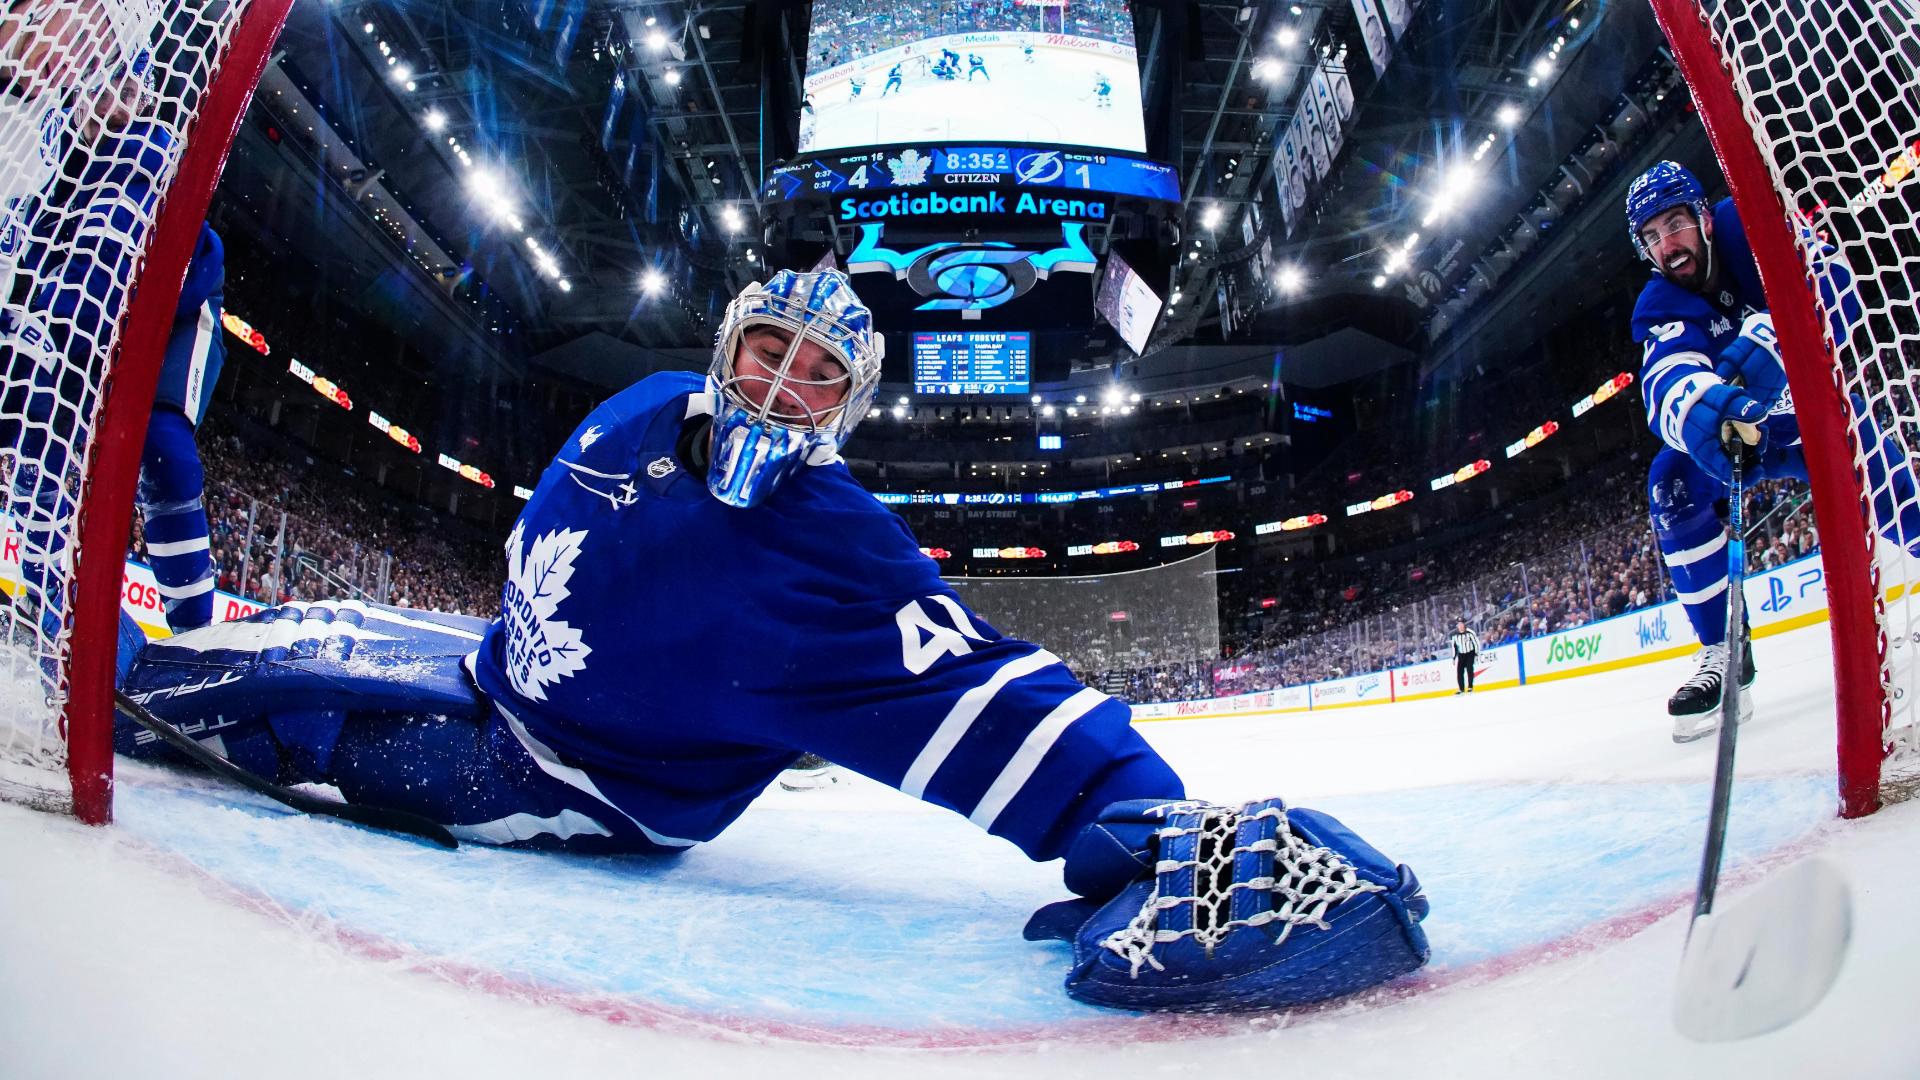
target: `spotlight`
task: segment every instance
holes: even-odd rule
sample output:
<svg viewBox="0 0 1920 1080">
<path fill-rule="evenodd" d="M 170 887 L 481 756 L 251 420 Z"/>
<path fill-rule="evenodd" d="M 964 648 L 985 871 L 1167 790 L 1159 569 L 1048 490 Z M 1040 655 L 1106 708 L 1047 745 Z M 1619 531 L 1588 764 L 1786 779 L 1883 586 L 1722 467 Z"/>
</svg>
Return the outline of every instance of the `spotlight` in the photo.
<svg viewBox="0 0 1920 1080">
<path fill-rule="evenodd" d="M 1498 121 L 1503 127 L 1511 128 L 1517 124 L 1521 117 L 1520 109 L 1514 105 L 1509 103 L 1501 105 L 1496 115 Z"/>
<path fill-rule="evenodd" d="M 431 109 L 425 114 L 424 121 L 426 126 L 429 131 L 437 133 L 445 129 L 448 121 L 446 116 L 440 109 Z"/>
<path fill-rule="evenodd" d="M 1289 26 L 1281 29 L 1276 35 L 1276 43 L 1283 47 L 1291 47 L 1297 44 L 1301 38 L 1299 32 L 1295 27 Z"/>
<path fill-rule="evenodd" d="M 1298 292 L 1304 286 L 1304 272 L 1296 265 L 1286 265 L 1281 268 L 1277 277 L 1279 287 L 1285 292 L 1290 294 Z"/>
<path fill-rule="evenodd" d="M 665 50 L 667 43 L 667 39 L 664 33 L 657 29 L 648 35 L 645 42 L 649 48 L 656 53 Z"/>
<path fill-rule="evenodd" d="M 1201 221 L 1202 227 L 1211 230 L 1217 227 L 1221 223 L 1223 216 L 1223 210 L 1217 205 L 1210 205 L 1202 212 Z"/>
<path fill-rule="evenodd" d="M 642 290 L 649 295 L 657 295 L 665 288 L 667 281 L 666 276 L 657 269 L 650 269 L 641 275 L 640 283 Z"/>
<path fill-rule="evenodd" d="M 678 86 L 682 79 L 680 72 L 676 69 L 668 69 L 663 76 L 665 82 L 670 86 Z"/>
</svg>

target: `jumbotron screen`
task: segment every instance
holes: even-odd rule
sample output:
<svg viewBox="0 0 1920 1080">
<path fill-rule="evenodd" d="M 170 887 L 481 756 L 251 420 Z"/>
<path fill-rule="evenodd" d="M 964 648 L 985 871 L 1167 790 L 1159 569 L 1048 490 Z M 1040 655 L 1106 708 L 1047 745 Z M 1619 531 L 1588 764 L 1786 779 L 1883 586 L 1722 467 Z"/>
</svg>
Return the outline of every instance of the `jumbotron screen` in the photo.
<svg viewBox="0 0 1920 1080">
<path fill-rule="evenodd" d="M 927 141 L 967 140 L 1043 143 L 1145 152 L 1145 138 L 1132 13 L 1129 0 L 1075 0 L 1067 4 L 1009 0 L 977 3 L 948 0 L 814 0 L 798 150 L 804 152 Z"/>
<path fill-rule="evenodd" d="M 941 332 L 912 334 L 913 392 L 930 395 L 966 395 L 1025 394 L 1030 384 L 1031 334 L 1026 332 Z"/>
</svg>

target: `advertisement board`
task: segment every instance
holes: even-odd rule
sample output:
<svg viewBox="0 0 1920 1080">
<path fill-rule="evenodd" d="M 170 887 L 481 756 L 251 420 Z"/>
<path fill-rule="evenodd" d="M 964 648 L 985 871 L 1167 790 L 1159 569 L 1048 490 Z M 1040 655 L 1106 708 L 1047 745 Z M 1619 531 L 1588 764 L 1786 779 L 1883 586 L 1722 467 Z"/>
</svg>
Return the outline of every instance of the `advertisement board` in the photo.
<svg viewBox="0 0 1920 1080">
<path fill-rule="evenodd" d="M 1488 649 L 1480 653 L 1475 669 L 1475 691 L 1493 690 L 1599 672 L 1689 655 L 1698 645 L 1679 603 L 1671 601 L 1577 628 Z M 1134 719 L 1167 719 L 1229 716 L 1241 712 L 1315 711 L 1359 705 L 1420 700 L 1455 693 L 1456 677 L 1451 657 L 1399 668 L 1258 693 L 1208 700 L 1133 706 Z M 1760 638 L 1820 623 L 1827 618 L 1823 568 L 1816 553 L 1750 576 L 1745 583 L 1746 602 L 1755 638 Z M 1920 578 L 1920 560 L 1908 560 L 1902 574 Z M 1888 591 L 1891 600 L 1899 587 Z"/>
<path fill-rule="evenodd" d="M 1394 701 L 1408 701 L 1454 694 L 1458 686 L 1454 659 L 1448 658 L 1394 669 L 1392 673 Z M 1519 645 L 1507 644 L 1477 654 L 1474 670 L 1474 685 L 1476 692 L 1520 686 Z"/>
<path fill-rule="evenodd" d="M 1310 701 L 1312 709 L 1317 710 L 1391 701 L 1392 685 L 1387 673 L 1373 672 L 1355 676 L 1315 683 L 1310 686 Z"/>
</svg>

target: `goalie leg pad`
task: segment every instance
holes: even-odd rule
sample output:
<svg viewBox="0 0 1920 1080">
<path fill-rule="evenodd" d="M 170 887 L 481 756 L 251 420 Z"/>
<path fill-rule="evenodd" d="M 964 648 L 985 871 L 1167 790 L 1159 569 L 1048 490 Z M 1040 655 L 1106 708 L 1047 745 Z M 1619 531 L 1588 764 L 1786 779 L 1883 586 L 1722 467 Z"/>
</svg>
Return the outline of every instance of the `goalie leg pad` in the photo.
<svg viewBox="0 0 1920 1080">
<path fill-rule="evenodd" d="M 1074 943 L 1074 965 L 1064 984 L 1071 997 L 1094 1004 L 1129 1009 L 1221 1009 L 1293 1007 L 1361 991 L 1422 966 L 1431 952 L 1419 922 L 1429 907 L 1411 870 L 1390 860 L 1334 818 L 1269 799 L 1233 808 L 1198 803 L 1116 804 L 1085 832 L 1068 857 L 1068 880 L 1091 881 L 1124 865 L 1115 846 L 1152 823 L 1150 841 L 1138 854 L 1151 860 L 1150 869 L 1103 904 L 1083 899 L 1044 907 L 1028 925 L 1028 938 L 1059 937 Z M 1087 874 L 1089 861 L 1102 868 Z"/>
</svg>

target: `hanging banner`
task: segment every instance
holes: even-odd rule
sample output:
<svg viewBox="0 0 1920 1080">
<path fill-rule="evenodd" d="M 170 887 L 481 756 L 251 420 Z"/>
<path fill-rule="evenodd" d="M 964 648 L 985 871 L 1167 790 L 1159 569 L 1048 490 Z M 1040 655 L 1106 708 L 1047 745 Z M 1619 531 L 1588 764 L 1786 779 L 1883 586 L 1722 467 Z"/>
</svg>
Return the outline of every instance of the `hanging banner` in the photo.
<svg viewBox="0 0 1920 1080">
<path fill-rule="evenodd" d="M 1335 113 L 1338 117 L 1343 130 L 1352 121 L 1355 98 L 1347 68 L 1347 50 L 1343 47 L 1336 55 L 1323 64 L 1335 106 Z"/>
<path fill-rule="evenodd" d="M 1351 0 L 1356 19 L 1361 28 L 1363 40 L 1373 67 L 1376 79 L 1382 76 L 1390 58 L 1391 48 L 1385 17 L 1381 11 L 1378 0 Z"/>
<path fill-rule="evenodd" d="M 1303 147 L 1304 154 L 1311 166 L 1311 183 L 1317 184 L 1325 179 L 1329 171 L 1329 162 L 1326 155 L 1326 142 L 1321 130 L 1321 122 L 1317 101 L 1310 89 L 1301 95 L 1297 125 Z"/>
<path fill-rule="evenodd" d="M 1293 183 L 1294 169 L 1297 153 L 1292 140 L 1292 132 L 1290 128 L 1281 137 L 1274 173 L 1277 200 L 1280 206 L 1285 236 L 1290 238 L 1296 230 L 1298 219 L 1298 209 L 1293 198 Z"/>
<path fill-rule="evenodd" d="M 1307 90 L 1315 102 L 1318 114 L 1322 121 L 1322 134 L 1330 164 L 1336 159 L 1343 142 L 1342 126 L 1333 95 L 1331 80 L 1324 62 L 1315 72 Z"/>
<path fill-rule="evenodd" d="M 1411 20 L 1413 7 L 1412 0 L 1379 0 L 1387 19 L 1393 39 L 1397 42 L 1404 33 Z"/>
</svg>

